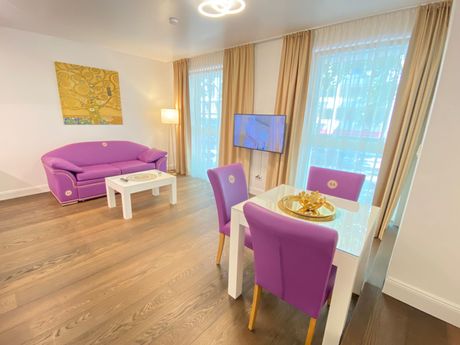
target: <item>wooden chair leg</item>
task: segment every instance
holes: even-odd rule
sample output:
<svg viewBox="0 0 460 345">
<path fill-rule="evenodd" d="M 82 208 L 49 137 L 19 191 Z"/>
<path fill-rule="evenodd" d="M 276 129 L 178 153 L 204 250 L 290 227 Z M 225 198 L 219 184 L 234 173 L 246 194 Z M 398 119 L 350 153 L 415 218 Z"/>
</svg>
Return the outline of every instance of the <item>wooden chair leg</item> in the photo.
<svg viewBox="0 0 460 345">
<path fill-rule="evenodd" d="M 305 345 L 311 345 L 313 338 L 316 326 L 316 321 L 318 321 L 314 318 L 310 318 L 309 325 L 305 342 Z"/>
<path fill-rule="evenodd" d="M 220 233 L 219 236 L 219 240 L 218 249 L 216 257 L 216 265 L 220 265 L 221 258 L 224 246 L 225 240 L 225 235 L 224 233 Z"/>
<path fill-rule="evenodd" d="M 248 328 L 251 332 L 254 328 L 255 321 L 257 313 L 258 306 L 261 294 L 262 288 L 257 284 L 254 285 L 253 300 L 250 315 L 250 317 L 248 327 Z"/>
</svg>

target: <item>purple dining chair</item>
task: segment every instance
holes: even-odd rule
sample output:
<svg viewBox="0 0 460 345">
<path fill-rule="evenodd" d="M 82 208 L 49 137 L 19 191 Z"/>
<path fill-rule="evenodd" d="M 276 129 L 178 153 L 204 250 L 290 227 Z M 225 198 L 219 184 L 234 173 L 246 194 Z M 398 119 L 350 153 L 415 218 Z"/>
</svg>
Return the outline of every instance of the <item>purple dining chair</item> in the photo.
<svg viewBox="0 0 460 345">
<path fill-rule="evenodd" d="M 313 338 L 317 319 L 323 306 L 331 296 L 336 274 L 336 268 L 332 264 L 338 238 L 337 231 L 316 224 L 291 218 L 275 213 L 248 201 L 243 208 L 251 232 L 254 255 L 255 282 L 253 300 L 248 327 L 252 331 L 254 327 L 259 301 L 262 289 L 266 290 L 309 315 L 310 321 L 305 344 L 310 345 Z"/>
<path fill-rule="evenodd" d="M 226 236 L 230 236 L 230 229 L 231 207 L 237 204 L 248 199 L 248 193 L 246 179 L 242 165 L 238 163 L 207 170 L 207 173 L 214 193 L 217 209 L 219 225 L 219 240 L 218 249 L 216 257 L 216 264 L 219 265 L 220 263 Z M 246 229 L 245 236 L 245 246 L 252 249 L 252 243 L 249 229 Z"/>
<path fill-rule="evenodd" d="M 314 191 L 318 191 L 321 193 L 349 200 L 356 201 L 359 199 L 360 193 L 366 176 L 362 174 L 330 169 L 311 166 L 309 172 L 307 186 L 307 190 Z"/>
</svg>

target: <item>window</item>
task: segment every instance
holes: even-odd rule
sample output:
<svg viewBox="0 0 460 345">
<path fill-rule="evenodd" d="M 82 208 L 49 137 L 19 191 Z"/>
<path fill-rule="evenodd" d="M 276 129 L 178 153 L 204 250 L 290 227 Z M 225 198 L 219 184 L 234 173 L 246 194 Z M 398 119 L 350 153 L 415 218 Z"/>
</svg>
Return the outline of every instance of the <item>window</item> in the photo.
<svg viewBox="0 0 460 345">
<path fill-rule="evenodd" d="M 336 30 L 332 33 L 327 32 L 328 28 L 320 29 L 314 41 L 309 90 L 296 183 L 300 187 L 305 187 L 309 168 L 311 165 L 327 168 L 364 173 L 366 178 L 360 198 L 360 202 L 371 203 L 375 189 L 391 116 L 410 37 L 410 25 L 406 24 L 397 34 L 387 34 L 384 28 L 380 37 L 367 37 L 361 32 L 378 32 L 373 23 L 373 31 L 361 26 L 357 32 L 361 37 L 354 41 L 347 40 L 345 36 L 354 30 Z M 338 26 L 350 26 L 349 22 Z M 388 22 L 390 29 L 395 30 Z M 320 35 L 331 35 L 325 38 Z"/>
<path fill-rule="evenodd" d="M 191 170 L 190 174 L 195 177 L 203 178 L 207 178 L 207 170 L 216 167 L 218 163 L 219 139 L 220 129 L 222 94 L 222 79 L 223 69 L 222 54 L 214 54 L 192 59 L 190 65 L 189 78 L 191 129 L 191 161 L 190 166 Z"/>
</svg>

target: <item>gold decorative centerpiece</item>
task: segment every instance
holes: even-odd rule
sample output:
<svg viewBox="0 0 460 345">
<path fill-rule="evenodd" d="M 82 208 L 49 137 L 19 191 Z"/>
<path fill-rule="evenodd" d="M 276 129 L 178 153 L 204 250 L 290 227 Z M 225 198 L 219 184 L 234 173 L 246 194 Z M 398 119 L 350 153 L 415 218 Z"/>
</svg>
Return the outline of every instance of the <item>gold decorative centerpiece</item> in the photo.
<svg viewBox="0 0 460 345">
<path fill-rule="evenodd" d="M 289 195 L 282 198 L 278 203 L 279 208 L 284 212 L 298 218 L 321 222 L 335 220 L 335 206 L 327 200 L 325 196 L 316 191 L 311 193 L 303 191 L 296 195 Z"/>
<path fill-rule="evenodd" d="M 138 173 L 136 174 L 130 175 L 125 178 L 129 181 L 132 181 L 137 182 L 153 180 L 157 178 L 157 174 L 153 173 Z"/>
</svg>

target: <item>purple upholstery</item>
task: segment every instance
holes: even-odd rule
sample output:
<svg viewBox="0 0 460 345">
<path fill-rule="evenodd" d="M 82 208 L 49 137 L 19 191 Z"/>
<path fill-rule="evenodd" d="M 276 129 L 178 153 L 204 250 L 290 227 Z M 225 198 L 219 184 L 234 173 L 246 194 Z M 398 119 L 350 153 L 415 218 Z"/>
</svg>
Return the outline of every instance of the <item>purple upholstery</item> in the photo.
<svg viewBox="0 0 460 345">
<path fill-rule="evenodd" d="M 110 164 L 120 169 L 122 174 L 133 173 L 148 170 L 155 169 L 156 167 L 155 163 L 146 163 L 142 161 L 138 160 L 129 160 L 131 161 L 117 162 Z"/>
<path fill-rule="evenodd" d="M 239 203 L 248 199 L 248 194 L 245 174 L 241 164 L 237 163 L 213 169 L 209 169 L 207 172 L 215 197 L 218 215 L 219 227 L 219 231 L 229 236 L 230 230 L 231 207 Z M 245 242 L 246 246 L 250 248 L 252 247 L 250 235 L 249 231 L 246 231 Z"/>
<path fill-rule="evenodd" d="M 132 160 L 136 159 L 141 153 L 149 149 L 149 147 L 132 142 L 126 141 L 98 141 L 94 142 L 83 142 L 66 145 L 49 152 L 44 156 L 55 157 L 59 157 L 67 160 L 79 166 L 83 166 L 105 164 L 122 161 Z"/>
<path fill-rule="evenodd" d="M 365 175 L 361 174 L 323 168 L 312 166 L 309 171 L 307 186 L 307 189 L 311 191 L 318 191 L 321 193 L 349 200 L 356 201 L 359 199 L 360 193 L 365 179 Z"/>
<path fill-rule="evenodd" d="M 263 288 L 316 319 L 331 293 L 335 278 L 336 270 L 332 264 L 338 238 L 337 232 L 326 227 L 277 214 L 253 203 L 249 202 L 244 205 L 244 213 L 250 228 L 254 253 L 255 273 L 255 282 Z"/>
<path fill-rule="evenodd" d="M 81 181 L 83 182 L 77 181 L 77 185 L 79 201 L 82 201 L 93 198 L 106 195 L 105 178 L 101 179 L 100 178 L 100 182 L 92 182 L 96 180 Z"/>
<path fill-rule="evenodd" d="M 244 242 L 245 246 L 251 249 L 253 248 L 252 244 L 251 235 L 249 228 L 245 228 L 245 238 Z M 230 236 L 230 222 L 228 222 L 221 230 L 221 232 L 225 234 L 226 236 Z"/>
<path fill-rule="evenodd" d="M 84 181 L 91 180 L 113 176 L 121 174 L 121 170 L 115 166 L 108 164 L 99 164 L 97 165 L 83 166 L 83 172 L 75 174 L 78 181 Z"/>
<path fill-rule="evenodd" d="M 167 156 L 165 156 L 159 159 L 155 162 L 154 162 L 156 169 L 162 171 L 166 172 L 167 170 Z"/>
<path fill-rule="evenodd" d="M 163 151 L 155 149 L 149 149 L 144 151 L 138 156 L 138 160 L 148 163 L 154 162 L 163 157 L 167 154 L 165 151 Z"/>
<path fill-rule="evenodd" d="M 90 180 L 80 181 L 76 181 L 76 185 L 79 186 L 87 186 L 92 185 L 96 183 L 104 182 L 105 180 L 105 178 L 97 178 L 99 179 Z"/>
<path fill-rule="evenodd" d="M 60 169 L 65 170 L 76 173 L 83 172 L 82 168 L 64 159 L 57 157 L 46 157 L 44 160 L 46 164 L 55 169 Z"/>
<path fill-rule="evenodd" d="M 65 204 L 105 195 L 105 177 L 154 169 L 166 171 L 167 158 L 166 152 L 158 150 L 152 150 L 146 146 L 127 141 L 99 141 L 95 142 L 86 142 L 70 144 L 46 153 L 42 159 L 50 190 L 61 204 Z M 155 162 L 148 163 L 138 160 L 138 156 L 147 151 L 155 151 L 159 157 Z"/>
</svg>

